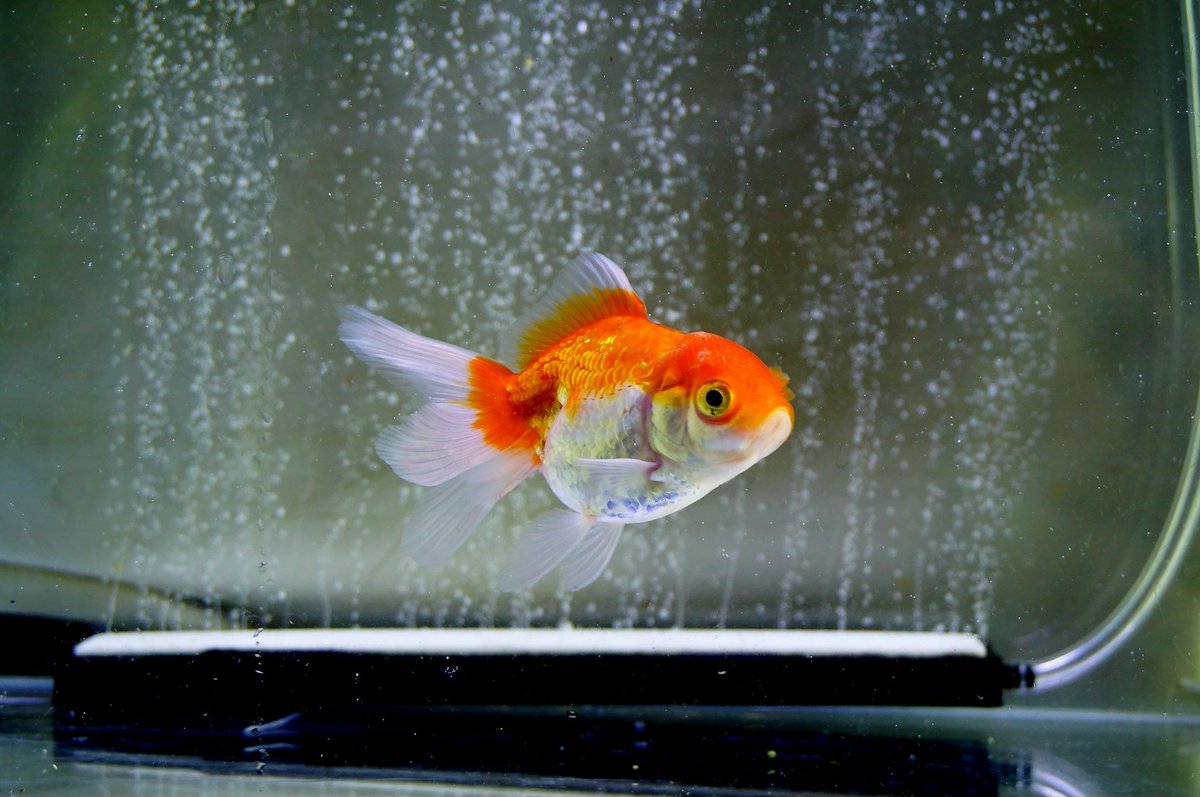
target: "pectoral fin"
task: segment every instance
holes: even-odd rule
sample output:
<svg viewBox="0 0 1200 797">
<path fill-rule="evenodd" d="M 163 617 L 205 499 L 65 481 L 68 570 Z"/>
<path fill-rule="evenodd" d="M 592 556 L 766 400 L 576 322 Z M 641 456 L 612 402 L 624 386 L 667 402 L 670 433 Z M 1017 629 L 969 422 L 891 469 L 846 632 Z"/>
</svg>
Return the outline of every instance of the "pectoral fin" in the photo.
<svg viewBox="0 0 1200 797">
<path fill-rule="evenodd" d="M 575 460 L 574 464 L 585 480 L 592 495 L 637 494 L 644 491 L 648 482 L 659 467 L 658 463 L 632 458 L 598 459 L 583 458 Z"/>
</svg>

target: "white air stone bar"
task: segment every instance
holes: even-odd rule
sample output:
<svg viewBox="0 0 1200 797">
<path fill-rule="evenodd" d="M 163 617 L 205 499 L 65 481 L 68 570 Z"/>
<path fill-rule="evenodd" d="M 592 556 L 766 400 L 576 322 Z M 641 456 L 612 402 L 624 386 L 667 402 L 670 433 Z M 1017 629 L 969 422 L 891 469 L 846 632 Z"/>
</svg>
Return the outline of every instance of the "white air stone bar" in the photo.
<svg viewBox="0 0 1200 797">
<path fill-rule="evenodd" d="M 277 652 L 333 652 L 398 655 L 651 655 L 706 654 L 782 656 L 879 656 L 893 658 L 931 658 L 949 656 L 986 657 L 986 645 L 971 634 L 885 631 L 644 629 L 291 629 L 283 630 L 110 632 L 93 636 L 75 647 L 77 656 L 195 655 L 212 651 Z"/>
</svg>

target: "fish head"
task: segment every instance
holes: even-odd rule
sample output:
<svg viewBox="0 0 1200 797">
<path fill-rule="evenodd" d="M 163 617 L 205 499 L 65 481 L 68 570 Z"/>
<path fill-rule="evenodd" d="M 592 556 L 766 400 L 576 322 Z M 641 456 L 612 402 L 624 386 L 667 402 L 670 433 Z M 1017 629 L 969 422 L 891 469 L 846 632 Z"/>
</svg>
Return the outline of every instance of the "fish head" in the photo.
<svg viewBox="0 0 1200 797">
<path fill-rule="evenodd" d="M 795 419 L 786 377 L 778 368 L 770 368 L 745 347 L 719 336 L 706 333 L 690 333 L 658 365 L 658 376 L 652 398 L 650 443 L 658 455 L 699 481 L 714 485 L 730 479 L 777 449 L 791 433 Z"/>
</svg>

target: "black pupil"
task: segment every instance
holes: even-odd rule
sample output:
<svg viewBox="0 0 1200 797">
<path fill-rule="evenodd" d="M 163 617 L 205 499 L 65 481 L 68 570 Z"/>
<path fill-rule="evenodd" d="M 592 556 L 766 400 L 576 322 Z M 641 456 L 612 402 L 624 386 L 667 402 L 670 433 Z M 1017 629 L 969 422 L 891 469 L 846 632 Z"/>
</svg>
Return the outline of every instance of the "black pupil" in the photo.
<svg viewBox="0 0 1200 797">
<path fill-rule="evenodd" d="M 712 408 L 718 408 L 723 404 L 724 396 L 718 389 L 709 389 L 705 395 L 705 401 L 708 406 Z"/>
</svg>

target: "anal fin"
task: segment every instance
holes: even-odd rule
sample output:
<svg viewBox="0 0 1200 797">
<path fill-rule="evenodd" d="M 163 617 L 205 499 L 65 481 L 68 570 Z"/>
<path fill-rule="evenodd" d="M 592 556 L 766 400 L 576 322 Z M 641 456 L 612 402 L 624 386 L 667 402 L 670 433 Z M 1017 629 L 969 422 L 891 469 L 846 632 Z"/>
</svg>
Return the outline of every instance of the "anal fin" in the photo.
<svg viewBox="0 0 1200 797">
<path fill-rule="evenodd" d="M 463 545 L 496 502 L 518 484 L 535 469 L 537 464 L 532 451 L 522 448 L 513 448 L 469 469 L 437 486 L 428 488 L 421 497 L 405 531 L 400 550 L 423 566 L 441 564 Z"/>
<path fill-rule="evenodd" d="M 511 549 L 499 582 L 501 588 L 508 591 L 524 588 L 537 582 L 561 562 L 580 542 L 596 523 L 596 519 L 567 509 L 553 509 L 539 516 L 531 529 L 522 536 Z"/>
<path fill-rule="evenodd" d="M 590 584 L 600 576 L 610 561 L 621 536 L 624 524 L 617 522 L 597 522 L 564 559 L 561 566 L 562 587 L 570 591 L 576 591 Z"/>
</svg>

